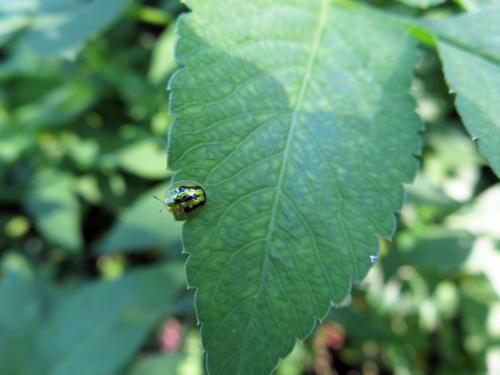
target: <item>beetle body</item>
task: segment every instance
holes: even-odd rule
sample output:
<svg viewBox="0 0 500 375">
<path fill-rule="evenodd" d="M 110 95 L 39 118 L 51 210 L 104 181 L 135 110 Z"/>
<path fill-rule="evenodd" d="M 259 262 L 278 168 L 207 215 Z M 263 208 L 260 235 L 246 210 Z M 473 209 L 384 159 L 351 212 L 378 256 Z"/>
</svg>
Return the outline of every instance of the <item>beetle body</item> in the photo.
<svg viewBox="0 0 500 375">
<path fill-rule="evenodd" d="M 182 221 L 187 219 L 199 211 L 206 203 L 206 193 L 203 187 L 194 181 L 178 181 L 169 187 L 167 196 L 164 202 L 171 212 L 177 221 Z"/>
</svg>

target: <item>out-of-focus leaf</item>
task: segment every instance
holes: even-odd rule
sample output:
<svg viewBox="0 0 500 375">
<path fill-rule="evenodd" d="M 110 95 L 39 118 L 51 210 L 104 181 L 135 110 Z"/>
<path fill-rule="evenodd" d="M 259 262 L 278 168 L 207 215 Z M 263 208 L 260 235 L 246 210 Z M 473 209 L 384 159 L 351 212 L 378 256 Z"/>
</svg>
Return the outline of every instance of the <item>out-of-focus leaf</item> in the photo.
<svg viewBox="0 0 500 375">
<path fill-rule="evenodd" d="M 409 265 L 419 270 L 424 270 L 442 273 L 446 273 L 455 272 L 464 267 L 472 251 L 474 243 L 474 236 L 466 232 L 460 231 L 455 231 L 443 228 L 430 228 L 421 229 L 417 232 L 406 232 L 400 235 L 397 240 L 398 251 L 391 252 L 389 257 L 387 257 L 385 262 L 387 267 L 391 268 L 395 265 Z"/>
<path fill-rule="evenodd" d="M 154 179 L 163 179 L 168 177 L 169 173 L 166 169 L 166 160 L 164 148 L 159 145 L 154 139 L 150 138 L 131 143 L 108 155 L 103 156 L 101 159 L 104 166 L 109 165 L 115 165 L 131 173 L 145 178 Z"/>
<path fill-rule="evenodd" d="M 127 362 L 161 318 L 166 316 L 172 307 L 172 301 L 184 283 L 182 265 L 171 264 L 154 267 L 130 273 L 121 279 L 110 282 L 96 282 L 69 296 L 61 301 L 42 328 L 36 341 L 37 345 L 36 355 L 25 359 L 38 362 L 38 374 L 63 375 L 105 375 L 115 373 Z"/>
<path fill-rule="evenodd" d="M 34 144 L 36 140 L 35 134 L 31 132 L 27 132 L 17 126 L 17 124 L 0 124 L 0 165 L 5 164 L 7 165 L 16 160 L 20 155 Z"/>
<path fill-rule="evenodd" d="M 351 9 L 337 7 L 329 0 L 265 0 L 256 5 L 245 0 L 218 0 L 210 2 L 192 1 L 193 12 L 180 19 L 178 26 L 180 37 L 176 50 L 178 62 L 185 67 L 175 74 L 170 84 L 172 112 L 178 117 L 169 137 L 169 162 L 177 180 L 196 180 L 206 187 L 208 200 L 200 214 L 185 223 L 183 234 L 185 249 L 190 255 L 187 265 L 188 284 L 197 289 L 197 309 L 209 371 L 214 374 L 267 375 L 281 358 L 291 351 L 296 338 L 303 339 L 326 313 L 332 301 L 341 302 L 349 292 L 351 281 L 362 281 L 378 253 L 377 237 L 390 237 L 395 226 L 394 211 L 399 210 L 403 199 L 402 183 L 411 180 L 416 172 L 421 124 L 414 112 L 414 103 L 408 93 L 416 52 L 413 40 L 387 19 L 373 12 L 360 14 Z"/>
<path fill-rule="evenodd" d="M 396 0 L 399 1 L 399 2 L 409 6 L 422 9 L 426 9 L 431 7 L 445 3 L 448 0 Z"/>
<path fill-rule="evenodd" d="M 119 251 L 134 251 L 154 247 L 161 248 L 173 246 L 180 241 L 180 236 L 182 224 L 175 221 L 170 213 L 166 212 L 160 212 L 163 207 L 162 203 L 157 201 L 153 196 L 156 196 L 162 199 L 167 189 L 167 185 L 163 184 L 146 192 L 135 202 L 121 213 L 117 222 L 110 231 L 103 239 L 98 247 L 98 251 L 103 254 L 107 254 Z"/>
<path fill-rule="evenodd" d="M 26 26 L 29 22 L 29 18 L 23 15 L 5 15 L 0 12 L 0 47 L 6 42 L 19 30 Z"/>
<path fill-rule="evenodd" d="M 425 209 L 431 211 L 437 215 L 444 215 L 456 210 L 461 207 L 461 204 L 444 193 L 440 188 L 429 183 L 422 174 L 419 174 L 412 184 L 407 186 L 406 189 L 408 193 L 408 197 L 403 210 L 409 206 L 414 206 L 420 209 Z"/>
<path fill-rule="evenodd" d="M 43 56 L 54 55 L 73 55 L 83 44 L 87 39 L 101 32 L 109 25 L 116 20 L 130 0 L 91 0 L 83 2 L 75 2 L 69 10 L 56 7 L 57 11 L 48 7 L 42 8 L 30 29 L 20 38 L 19 43 Z"/>
<path fill-rule="evenodd" d="M 0 12 L 11 13 L 17 13 L 22 12 L 35 11 L 39 5 L 40 0 L 18 0 L 14 1 L 8 0 L 0 0 Z"/>
<path fill-rule="evenodd" d="M 46 239 L 51 242 L 62 247 L 67 250 L 74 251 L 80 250 L 82 246 L 80 209 L 77 200 L 73 191 L 73 181 L 72 177 L 62 172 L 46 170 L 35 175 L 30 186 L 28 188 L 27 195 L 24 203 L 28 211 L 33 218 L 37 228 Z"/>
<path fill-rule="evenodd" d="M 485 8 L 493 6 L 500 5 L 500 0 L 454 0 L 459 4 L 465 9 L 472 12 L 480 10 L 481 8 Z"/>
<path fill-rule="evenodd" d="M 76 182 L 76 189 L 79 194 L 86 200 L 96 205 L 102 201 L 103 197 L 98 185 L 98 181 L 96 177 L 92 175 L 84 175 L 80 176 Z"/>
<path fill-rule="evenodd" d="M 160 2 L 162 9 L 163 9 L 171 14 L 175 14 L 173 13 L 178 12 L 183 8 L 182 2 L 179 0 L 161 0 Z"/>
<path fill-rule="evenodd" d="M 490 282 L 492 288 L 500 299 L 500 248 L 493 240 L 487 237 L 480 237 L 475 243 L 470 257 L 467 262 L 467 270 L 485 275 Z"/>
<path fill-rule="evenodd" d="M 427 29 L 433 33 L 438 40 L 458 47 L 473 55 L 480 56 L 493 61 L 498 60 L 500 52 L 500 39 L 498 38 L 500 27 L 498 22 L 498 17 L 500 13 L 500 6 L 494 6 L 469 14 L 463 14 L 431 21 L 421 22 Z"/>
<path fill-rule="evenodd" d="M 117 87 L 122 98 L 127 104 L 129 114 L 134 120 L 139 121 L 148 119 L 165 101 L 165 94 L 163 90 L 152 84 L 141 75 L 125 69 L 120 65 L 107 65 L 103 73 L 110 82 Z"/>
<path fill-rule="evenodd" d="M 95 100 L 96 93 L 91 85 L 86 82 L 73 81 L 65 85 L 60 86 L 56 88 L 37 101 L 23 106 L 20 106 L 16 112 L 16 119 L 20 126 L 29 128 L 52 127 L 57 125 L 66 124 L 70 120 L 83 111 Z"/>
<path fill-rule="evenodd" d="M 493 340 L 488 334 L 488 316 L 490 312 L 490 308 L 500 301 L 500 290 L 492 290 L 491 283 L 488 279 L 481 275 L 480 275 L 463 280 L 462 284 L 461 293 L 462 327 L 461 334 L 465 350 L 478 356 L 484 367 L 484 361 L 481 355 L 490 345 L 496 342 L 498 346 L 498 340 Z M 496 375 L 497 371 L 492 372 L 488 372 L 488 375 L 492 374 Z M 496 272 L 498 275 L 498 267 Z"/>
<path fill-rule="evenodd" d="M 41 320 L 41 306 L 36 283 L 29 278 L 12 273 L 7 273 L 0 282 L 0 374 L 26 374 L 30 359 L 33 355 L 34 345 L 33 338 L 39 327 Z"/>
<path fill-rule="evenodd" d="M 467 260 L 465 267 L 468 271 L 484 274 L 489 280 L 493 288 L 500 297 L 500 254 L 500 249 L 498 245 L 500 238 L 500 184 L 497 184 L 481 193 L 473 202 L 457 212 L 448 217 L 445 222 L 447 226 L 458 231 L 467 231 L 473 234 L 477 237 L 470 255 Z"/>
<path fill-rule="evenodd" d="M 95 191 L 81 191 L 84 197 L 86 193 L 88 198 L 97 202 L 101 207 L 105 207 L 109 211 L 117 215 L 122 212 L 141 194 L 145 191 L 150 188 L 151 184 L 144 180 L 136 179 L 136 183 L 126 183 L 130 181 L 127 177 L 115 170 L 113 171 L 107 172 L 103 175 L 95 176 L 98 179 L 93 179 L 92 184 L 95 184 L 90 188 Z M 89 193 L 94 196 L 88 196 Z"/>
<path fill-rule="evenodd" d="M 421 174 L 425 182 L 443 191 L 450 197 L 458 202 L 462 202 L 471 198 L 480 175 L 480 168 L 481 159 L 470 140 L 465 133 L 455 128 L 449 126 L 437 131 L 430 132 L 427 138 L 427 144 L 430 149 L 426 157 Z"/>
<path fill-rule="evenodd" d="M 496 174 L 500 177 L 500 104 L 500 41 L 500 7 L 492 7 L 470 14 L 437 21 L 428 25 L 429 29 L 435 33 L 441 58 L 443 62 L 446 78 L 451 88 L 457 94 L 456 105 L 466 127 L 474 140 L 478 141 L 480 151 L 485 157 Z"/>
<path fill-rule="evenodd" d="M 158 38 L 153 51 L 152 58 L 148 74 L 149 80 L 154 83 L 157 84 L 165 80 L 167 76 L 176 66 L 174 58 L 174 49 L 176 38 L 175 28 L 170 27 Z"/>
<path fill-rule="evenodd" d="M 345 328 L 347 337 L 353 339 L 361 341 L 368 340 L 373 340 L 389 342 L 393 338 L 393 334 L 381 320 L 366 311 L 352 306 L 342 308 L 332 309 L 329 314 L 329 319 L 330 319 L 340 324 Z"/>
<path fill-rule="evenodd" d="M 39 0 L 18 0 L 14 1 L 8 0 L 0 0 L 0 46 L 9 40 L 16 32 L 29 25 L 39 5 Z"/>
<path fill-rule="evenodd" d="M 65 154 L 70 156 L 75 163 L 81 168 L 90 169 L 97 162 L 100 152 L 100 146 L 98 142 L 95 138 L 82 138 L 75 132 L 74 132 L 69 129 L 61 134 L 60 141 Z"/>
<path fill-rule="evenodd" d="M 151 355 L 139 359 L 131 368 L 127 373 L 127 375 L 171 375 L 178 374 L 178 367 L 182 360 L 182 356 L 178 355 Z"/>
<path fill-rule="evenodd" d="M 187 336 L 184 343 L 184 348 L 185 358 L 182 363 L 179 367 L 179 375 L 200 375 L 205 374 L 202 358 L 203 356 L 202 346 L 200 337 L 197 331 L 192 330 Z"/>
<path fill-rule="evenodd" d="M 480 194 L 472 203 L 453 215 L 447 218 L 447 225 L 455 229 L 468 231 L 477 235 L 484 235 L 500 240 L 500 183 L 489 188 Z"/>
<path fill-rule="evenodd" d="M 445 123 L 446 119 L 450 112 L 454 110 L 454 106 L 449 96 L 449 89 L 445 81 L 441 62 L 437 53 L 434 49 L 426 48 L 422 46 L 419 52 L 419 60 L 415 70 L 415 78 L 412 83 L 411 91 L 417 102 L 417 112 L 422 119 L 427 123 L 432 125 L 428 127 L 428 131 L 433 129 L 433 125 L 439 123 Z M 429 32 L 429 37 L 432 42 L 433 38 Z"/>
<path fill-rule="evenodd" d="M 18 252 L 13 250 L 4 252 L 0 260 L 0 275 L 9 273 L 18 274 L 22 276 L 28 276 L 32 274 L 32 266 L 26 257 L 25 257 Z"/>
<path fill-rule="evenodd" d="M 308 348 L 304 343 L 296 342 L 295 346 L 290 355 L 283 359 L 280 363 L 276 371 L 276 375 L 302 375 L 304 372 L 304 368 L 308 368 L 310 366 L 311 358 Z"/>
</svg>

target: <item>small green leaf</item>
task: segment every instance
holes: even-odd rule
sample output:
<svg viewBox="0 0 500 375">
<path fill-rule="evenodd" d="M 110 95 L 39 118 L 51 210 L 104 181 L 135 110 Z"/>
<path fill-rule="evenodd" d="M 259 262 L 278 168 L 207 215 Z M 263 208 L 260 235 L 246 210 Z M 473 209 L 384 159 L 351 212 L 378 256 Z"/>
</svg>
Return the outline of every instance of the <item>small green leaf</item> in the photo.
<svg viewBox="0 0 500 375">
<path fill-rule="evenodd" d="M 181 18 L 178 24 L 177 60 L 184 67 L 175 74 L 170 86 L 172 111 L 178 117 L 169 137 L 169 162 L 177 180 L 196 180 L 207 189 L 207 203 L 199 215 L 185 222 L 183 241 L 188 254 L 187 273 L 189 285 L 197 288 L 197 307 L 209 374 L 267 375 L 292 349 L 296 338 L 303 339 L 326 314 L 332 302 L 341 302 L 350 290 L 352 281 L 362 281 L 378 254 L 378 237 L 390 238 L 396 224 L 393 212 L 401 207 L 403 199 L 402 181 L 412 181 L 417 165 L 414 155 L 421 149 L 418 131 L 421 127 L 408 92 L 415 58 L 415 47 L 411 38 L 385 18 L 371 12 L 359 13 L 333 6 L 329 0 L 216 0 L 211 2 L 191 1 L 192 13 Z"/>
<path fill-rule="evenodd" d="M 62 300 L 41 329 L 37 342 L 37 359 L 41 364 L 39 374 L 64 375 L 68 374 L 77 375 L 103 375 L 116 373 L 137 349 L 161 318 L 167 315 L 172 306 L 171 302 L 183 284 L 182 267 L 175 265 L 164 265 L 130 273 L 116 282 L 98 282 L 90 285 Z"/>
<path fill-rule="evenodd" d="M 33 179 L 32 184 L 28 189 L 27 196 L 25 201 L 26 209 L 34 219 L 36 227 L 47 240 L 70 251 L 78 251 L 82 248 L 81 222 L 79 205 L 73 190 L 73 180 L 71 176 L 61 172 L 46 170 L 35 175 Z"/>
<path fill-rule="evenodd" d="M 161 202 L 154 199 L 154 195 L 162 199 L 167 191 L 167 184 L 163 184 L 146 192 L 135 202 L 120 214 L 118 221 L 104 238 L 98 247 L 100 253 L 107 254 L 119 251 L 135 251 L 153 247 L 171 247 L 180 241 L 181 224 L 175 221 L 172 216 L 167 212 L 159 212 L 164 208 Z"/>
<path fill-rule="evenodd" d="M 495 173 L 500 177 L 500 46 L 500 8 L 496 7 L 479 11 L 475 13 L 442 20 L 428 25 L 429 29 L 435 33 L 438 43 L 439 52 L 444 66 L 445 75 L 451 89 L 457 94 L 456 105 L 466 127 L 474 140 L 478 141 L 479 149 L 484 156 Z"/>
</svg>

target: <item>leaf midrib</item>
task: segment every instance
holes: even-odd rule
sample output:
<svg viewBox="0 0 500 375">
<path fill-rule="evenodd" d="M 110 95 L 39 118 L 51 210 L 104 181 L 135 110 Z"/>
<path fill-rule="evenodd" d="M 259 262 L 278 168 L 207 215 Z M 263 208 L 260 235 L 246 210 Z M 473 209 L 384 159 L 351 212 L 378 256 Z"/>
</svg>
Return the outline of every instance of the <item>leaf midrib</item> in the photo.
<svg viewBox="0 0 500 375">
<path fill-rule="evenodd" d="M 300 112 L 305 95 L 307 89 L 311 80 L 311 75 L 318 52 L 321 39 L 325 29 L 326 23 L 329 0 L 322 0 L 317 28 L 316 28 L 314 36 L 313 47 L 307 63 L 306 70 L 301 85 L 300 91 L 292 113 L 292 117 L 290 122 L 290 126 L 284 151 L 278 181 L 276 185 L 276 195 L 271 213 L 270 223 L 268 229 L 268 241 L 272 240 L 276 218 L 276 213 L 282 191 L 282 186 L 289 155 L 290 147 L 293 138 L 293 134 L 298 122 L 298 116 Z"/>
<path fill-rule="evenodd" d="M 321 0 L 318 18 L 318 23 L 314 33 L 313 44 L 310 55 L 308 59 L 305 72 L 301 84 L 300 91 L 293 109 L 291 120 L 285 147 L 283 153 L 283 157 L 276 186 L 276 192 L 271 212 L 271 216 L 268 228 L 266 240 L 266 249 L 262 264 L 261 270 L 265 270 L 265 264 L 268 262 L 270 245 L 275 230 L 276 220 L 276 215 L 282 192 L 282 186 L 289 157 L 290 149 L 292 143 L 294 132 L 299 122 L 298 117 L 301 111 L 306 92 L 311 81 L 312 73 L 319 49 L 320 43 L 326 28 L 329 0 Z M 245 335 L 249 327 L 250 318 L 254 313 L 257 303 L 257 296 L 261 294 L 264 279 L 261 271 L 259 290 L 256 296 L 245 330 Z M 241 352 L 244 345 L 241 345 L 240 352 Z"/>
</svg>

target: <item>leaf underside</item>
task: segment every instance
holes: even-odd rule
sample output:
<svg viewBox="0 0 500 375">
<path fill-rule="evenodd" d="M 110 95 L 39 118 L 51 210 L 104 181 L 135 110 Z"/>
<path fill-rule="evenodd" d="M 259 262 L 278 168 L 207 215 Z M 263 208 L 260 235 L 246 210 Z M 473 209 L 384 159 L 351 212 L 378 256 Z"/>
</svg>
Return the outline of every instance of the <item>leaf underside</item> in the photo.
<svg viewBox="0 0 500 375">
<path fill-rule="evenodd" d="M 183 66 L 171 81 L 171 108 L 176 117 L 169 139 L 169 167 L 176 172 L 174 180 L 196 180 L 206 187 L 208 200 L 201 213 L 185 223 L 183 233 L 185 249 L 189 254 L 187 272 L 189 286 L 197 288 L 196 302 L 208 372 L 213 375 L 270 373 L 280 359 L 290 352 L 296 338 L 303 339 L 327 312 L 332 302 L 340 303 L 349 292 L 352 280 L 361 281 L 378 255 L 378 237 L 390 238 L 395 226 L 394 213 L 403 205 L 402 183 L 413 179 L 417 164 L 415 157 L 420 148 L 420 123 L 414 111 L 414 104 L 408 93 L 415 56 L 415 44 L 400 30 L 377 15 L 361 15 L 333 6 L 326 0 L 215 0 L 190 2 L 191 13 L 180 18 L 176 60 Z"/>
</svg>

